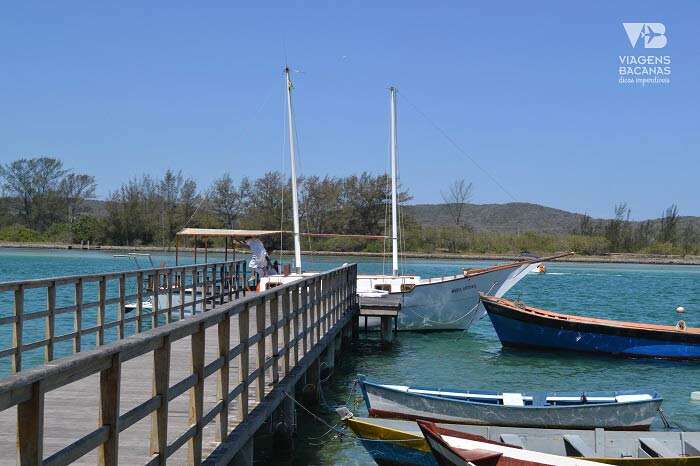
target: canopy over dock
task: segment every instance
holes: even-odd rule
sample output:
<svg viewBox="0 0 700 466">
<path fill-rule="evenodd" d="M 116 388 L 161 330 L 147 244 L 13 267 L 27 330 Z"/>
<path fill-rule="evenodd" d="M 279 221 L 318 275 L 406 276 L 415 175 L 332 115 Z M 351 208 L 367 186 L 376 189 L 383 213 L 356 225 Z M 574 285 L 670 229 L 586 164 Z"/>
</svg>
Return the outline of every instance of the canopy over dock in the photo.
<svg viewBox="0 0 700 466">
<path fill-rule="evenodd" d="M 184 228 L 176 234 L 176 266 L 179 261 L 179 251 L 180 237 L 194 237 L 194 259 L 196 264 L 197 258 L 197 238 L 204 238 L 205 260 L 206 263 L 208 252 L 208 238 L 213 237 L 223 237 L 225 240 L 225 260 L 228 260 L 229 238 L 232 238 L 234 242 L 244 243 L 243 239 L 266 236 L 286 234 L 293 234 L 293 231 L 287 230 L 265 230 L 231 229 L 199 228 Z M 302 236 L 313 237 L 342 237 L 362 239 L 388 239 L 388 236 L 381 235 L 348 234 L 326 233 L 312 233 L 306 232 L 301 234 Z"/>
</svg>

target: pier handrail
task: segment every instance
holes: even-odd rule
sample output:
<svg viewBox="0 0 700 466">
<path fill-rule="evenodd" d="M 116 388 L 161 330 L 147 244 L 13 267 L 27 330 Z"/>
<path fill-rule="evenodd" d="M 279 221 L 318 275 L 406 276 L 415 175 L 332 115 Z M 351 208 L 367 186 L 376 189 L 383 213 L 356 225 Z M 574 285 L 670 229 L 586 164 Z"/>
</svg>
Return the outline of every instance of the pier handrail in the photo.
<svg viewBox="0 0 700 466">
<path fill-rule="evenodd" d="M 98 448 L 99 465 L 118 465 L 119 433 L 147 417 L 151 417 L 150 465 L 165 465 L 167 459 L 187 443 L 188 447 L 188 464 L 201 464 L 204 426 L 217 420 L 216 435 L 220 443 L 230 434 L 228 418 L 230 405 L 237 400 L 240 421 L 244 422 L 249 412 L 249 387 L 255 386 L 256 402 L 262 401 L 268 386 L 275 387 L 332 328 L 334 324 L 345 320 L 347 312 L 355 312 L 357 308 L 356 284 L 357 268 L 352 264 L 288 283 L 203 312 L 199 315 L 136 334 L 119 341 L 61 359 L 52 364 L 26 370 L 0 380 L 0 412 L 17 405 L 17 451 L 18 465 L 65 465 Z M 44 399 L 46 393 L 97 373 L 100 374 L 97 428 L 46 458 L 43 454 L 44 419 L 45 414 Z M 153 353 L 153 396 L 120 416 L 121 367 L 123 363 L 148 353 Z M 189 391 L 189 428 L 170 443 L 168 437 L 168 402 Z M 174 384 L 170 382 L 170 356 L 172 343 L 190 336 L 190 375 Z M 219 357 L 205 365 L 205 330 L 217 326 Z M 204 379 L 216 376 L 218 383 L 218 403 L 208 411 L 204 411 Z M 238 358 L 239 382 L 234 388 L 229 387 L 229 368 L 234 358 Z M 232 317 L 238 318 L 239 341 L 232 346 L 230 331 Z M 257 349 L 257 367 L 250 371 L 250 349 L 255 345 Z M 255 333 L 249 336 L 250 312 L 255 308 Z M 273 351 L 267 360 L 265 350 L 268 342 Z M 283 338 L 282 346 L 278 340 L 281 329 Z"/>
<path fill-rule="evenodd" d="M 0 293 L 12 293 L 12 315 L 0 316 L 0 329 L 8 325 L 12 325 L 12 343 L 10 347 L 0 348 L 0 362 L 6 357 L 11 357 L 11 373 L 17 373 L 23 369 L 23 352 L 44 347 L 43 363 L 56 359 L 55 348 L 57 343 L 72 342 L 71 354 L 82 352 L 83 339 L 86 335 L 95 334 L 95 346 L 136 333 L 140 333 L 148 324 L 152 328 L 162 324 L 159 318 L 166 323 L 185 318 L 186 312 L 194 314 L 245 293 L 245 286 L 248 275 L 245 261 L 240 260 L 112 272 L 4 282 L 0 283 Z M 45 288 L 46 307 L 38 311 L 27 312 L 25 301 L 27 291 Z M 44 319 L 44 338 L 27 342 L 24 327 L 26 322 Z M 72 332 L 56 335 L 56 316 L 72 314 Z M 72 294 L 72 305 L 57 306 L 57 288 Z M 95 298 L 86 300 L 86 284 L 96 283 Z M 88 315 L 95 320 L 95 325 L 85 326 Z M 117 288 L 110 298 L 110 285 Z M 127 316 L 127 308 L 133 308 L 133 315 Z M 178 297 L 179 303 L 173 304 L 173 296 Z M 115 327 L 113 336 L 106 332 Z M 127 294 L 127 289 L 134 289 L 132 293 Z M 185 299 L 189 293 L 191 300 Z"/>
</svg>

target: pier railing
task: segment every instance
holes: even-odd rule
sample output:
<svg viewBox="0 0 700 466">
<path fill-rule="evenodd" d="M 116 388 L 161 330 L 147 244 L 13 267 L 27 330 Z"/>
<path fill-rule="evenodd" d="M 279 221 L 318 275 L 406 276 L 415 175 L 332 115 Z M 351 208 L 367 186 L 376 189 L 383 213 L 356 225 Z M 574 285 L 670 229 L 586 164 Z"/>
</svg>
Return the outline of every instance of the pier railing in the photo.
<svg viewBox="0 0 700 466">
<path fill-rule="evenodd" d="M 52 278 L 0 283 L 0 335 L 12 335 L 11 339 L 0 340 L 0 376 L 7 373 L 7 357 L 11 360 L 9 372 L 16 373 L 26 367 L 23 356 L 30 352 L 30 365 L 34 366 L 138 333 L 204 311 L 244 294 L 248 275 L 245 261 L 222 262 L 87 275 L 56 277 Z M 94 335 L 94 341 L 90 341 L 90 335 Z"/>
<path fill-rule="evenodd" d="M 104 346 L 59 360 L 53 364 L 21 372 L 0 381 L 0 412 L 17 406 L 17 465 L 66 465 L 96 449 L 99 465 L 116 465 L 119 461 L 120 434 L 150 416 L 150 427 L 141 438 L 149 445 L 150 457 L 148 465 L 165 465 L 168 458 L 187 445 L 187 464 L 198 465 L 202 460 L 203 433 L 206 426 L 214 422 L 217 442 L 223 442 L 231 431 L 228 417 L 236 404 L 238 422 L 244 422 L 251 411 L 250 394 L 254 396 L 253 402 L 261 402 L 267 390 L 273 390 L 325 336 L 336 330 L 333 324 L 347 322 L 349 314 L 357 311 L 356 283 L 357 269 L 353 264 L 276 287 L 206 311 L 194 317 L 164 325 Z M 47 413 L 56 416 L 51 407 L 45 405 L 45 394 L 99 373 L 99 406 L 85 422 L 91 431 L 61 449 L 44 458 L 44 423 Z M 130 388 L 121 370 L 127 361 L 150 353 L 152 360 L 152 390 L 145 401 L 120 415 L 120 388 Z M 189 391 L 188 429 L 175 438 L 168 438 L 169 422 L 177 420 L 178 413 L 169 416 L 169 402 Z M 187 357 L 172 364 L 188 366 L 187 375 L 179 381 L 171 381 L 171 349 L 179 341 L 188 338 Z M 216 404 L 205 410 L 204 388 L 206 379 L 215 378 L 217 386 Z M 219 356 L 205 365 L 205 348 L 213 344 Z M 229 384 L 230 368 L 238 366 L 238 384 Z M 216 331 L 211 339 L 204 337 L 208 328 Z M 237 327 L 237 336 L 230 330 Z"/>
</svg>

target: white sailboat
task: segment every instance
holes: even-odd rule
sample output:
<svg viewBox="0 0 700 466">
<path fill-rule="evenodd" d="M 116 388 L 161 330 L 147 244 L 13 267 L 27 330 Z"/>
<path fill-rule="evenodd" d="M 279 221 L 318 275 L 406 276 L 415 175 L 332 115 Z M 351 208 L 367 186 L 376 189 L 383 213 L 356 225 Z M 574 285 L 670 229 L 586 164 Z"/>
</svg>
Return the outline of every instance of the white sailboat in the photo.
<svg viewBox="0 0 700 466">
<path fill-rule="evenodd" d="M 385 294 L 400 298 L 402 305 L 398 318 L 398 330 L 465 330 L 487 313 L 479 299 L 480 293 L 501 297 L 531 271 L 537 269 L 543 260 L 552 259 L 533 259 L 477 269 L 466 269 L 462 274 L 435 278 L 422 278 L 416 275 L 399 275 L 398 255 L 397 136 L 396 87 L 390 87 L 390 134 L 392 225 L 391 237 L 392 249 L 392 275 L 372 274 L 359 274 L 357 290 L 360 296 L 375 296 Z M 367 322 L 378 326 L 378 322 Z"/>
</svg>

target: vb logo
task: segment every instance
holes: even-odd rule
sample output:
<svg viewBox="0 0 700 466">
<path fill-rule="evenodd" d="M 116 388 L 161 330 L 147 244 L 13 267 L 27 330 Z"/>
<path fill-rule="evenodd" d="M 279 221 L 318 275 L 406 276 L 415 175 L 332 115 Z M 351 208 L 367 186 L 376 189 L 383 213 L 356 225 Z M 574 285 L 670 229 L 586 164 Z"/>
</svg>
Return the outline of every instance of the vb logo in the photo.
<svg viewBox="0 0 700 466">
<path fill-rule="evenodd" d="M 666 29 L 664 24 L 660 23 L 622 23 L 632 47 L 635 48 L 641 38 L 644 48 L 650 48 L 657 49 L 664 48 L 667 44 Z"/>
</svg>

